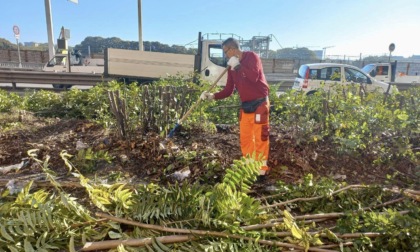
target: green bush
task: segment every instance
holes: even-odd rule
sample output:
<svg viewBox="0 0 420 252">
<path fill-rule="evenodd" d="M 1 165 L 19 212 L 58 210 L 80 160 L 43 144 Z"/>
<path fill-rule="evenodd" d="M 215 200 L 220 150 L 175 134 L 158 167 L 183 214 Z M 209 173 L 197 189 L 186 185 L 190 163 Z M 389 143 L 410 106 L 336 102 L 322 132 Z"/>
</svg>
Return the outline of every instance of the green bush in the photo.
<svg viewBox="0 0 420 252">
<path fill-rule="evenodd" d="M 44 116 L 50 117 L 59 116 L 65 115 L 63 109 L 64 105 L 62 102 L 61 95 L 53 92 L 42 90 L 39 91 L 35 92 L 29 94 L 24 97 L 24 108 L 29 111 L 34 112 L 39 115 Z"/>
<path fill-rule="evenodd" d="M 0 90 L 0 112 L 9 112 L 13 109 L 20 109 L 21 107 L 22 100 L 20 96 L 14 93 L 8 93 L 8 92 L 4 90 Z"/>
<path fill-rule="evenodd" d="M 333 93 L 320 91 L 310 96 L 291 90 L 282 95 L 274 106 L 272 120 L 272 124 L 278 125 L 288 132 L 292 132 L 298 143 L 314 143 L 318 141 L 331 141 L 338 146 L 337 151 L 355 154 L 372 154 L 377 157 L 377 162 L 384 162 L 401 157 L 408 157 L 413 160 L 417 158 L 413 150 L 413 141 L 418 141 L 420 118 L 417 108 L 419 103 L 419 88 L 413 88 L 407 91 L 390 95 L 385 98 L 383 93 L 378 92 L 368 93 L 361 96 L 353 93 L 344 87 L 340 87 L 344 91 Z"/>
</svg>

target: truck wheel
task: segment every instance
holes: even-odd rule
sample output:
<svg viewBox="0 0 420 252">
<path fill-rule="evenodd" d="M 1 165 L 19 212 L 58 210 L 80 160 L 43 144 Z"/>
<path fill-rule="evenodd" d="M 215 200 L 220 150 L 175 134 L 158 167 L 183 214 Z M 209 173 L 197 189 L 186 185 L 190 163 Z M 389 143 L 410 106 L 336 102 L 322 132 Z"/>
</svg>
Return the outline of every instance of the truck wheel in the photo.
<svg viewBox="0 0 420 252">
<path fill-rule="evenodd" d="M 65 85 L 59 84 L 52 84 L 53 88 L 60 89 L 62 89 L 64 86 Z"/>
<path fill-rule="evenodd" d="M 52 84 L 53 88 L 60 89 L 69 89 L 73 86 L 72 85 L 58 84 Z"/>
</svg>

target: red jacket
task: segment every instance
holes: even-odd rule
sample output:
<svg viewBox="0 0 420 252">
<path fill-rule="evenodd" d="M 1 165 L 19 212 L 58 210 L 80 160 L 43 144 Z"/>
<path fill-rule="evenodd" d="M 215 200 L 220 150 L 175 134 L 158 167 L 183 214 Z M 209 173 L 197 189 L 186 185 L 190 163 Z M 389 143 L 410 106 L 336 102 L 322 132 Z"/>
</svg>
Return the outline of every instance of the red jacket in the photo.
<svg viewBox="0 0 420 252">
<path fill-rule="evenodd" d="M 242 58 L 240 61 L 241 66 L 239 70 L 235 71 L 229 70 L 228 75 L 227 82 L 225 88 L 219 92 L 214 94 L 216 99 L 222 99 L 227 97 L 231 95 L 236 87 L 240 97 L 241 102 L 251 101 L 268 96 L 269 92 L 269 88 L 263 72 L 262 64 L 259 57 L 255 52 L 247 51 L 243 53 Z"/>
</svg>

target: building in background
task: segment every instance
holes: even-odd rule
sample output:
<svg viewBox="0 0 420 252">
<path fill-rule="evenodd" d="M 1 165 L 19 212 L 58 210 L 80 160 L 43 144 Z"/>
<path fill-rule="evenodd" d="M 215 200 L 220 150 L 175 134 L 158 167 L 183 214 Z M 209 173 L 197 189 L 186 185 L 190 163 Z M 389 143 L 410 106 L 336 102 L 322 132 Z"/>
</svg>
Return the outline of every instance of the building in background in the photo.
<svg viewBox="0 0 420 252">
<path fill-rule="evenodd" d="M 29 47 L 38 47 L 39 45 L 39 43 L 35 42 L 24 42 L 24 46 Z"/>
</svg>

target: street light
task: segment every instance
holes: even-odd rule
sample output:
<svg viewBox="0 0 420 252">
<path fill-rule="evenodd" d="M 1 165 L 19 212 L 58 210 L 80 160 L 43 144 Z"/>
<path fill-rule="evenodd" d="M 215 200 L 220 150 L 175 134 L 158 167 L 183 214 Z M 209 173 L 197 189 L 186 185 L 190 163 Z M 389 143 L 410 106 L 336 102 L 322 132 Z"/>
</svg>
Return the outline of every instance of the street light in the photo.
<svg viewBox="0 0 420 252">
<path fill-rule="evenodd" d="M 47 27 L 48 41 L 49 55 L 49 59 L 51 59 L 53 58 L 55 54 L 54 41 L 53 28 L 51 10 L 51 4 L 50 0 L 45 0 L 45 5 L 46 19 Z M 68 0 L 74 3 L 78 4 L 78 0 Z"/>
<path fill-rule="evenodd" d="M 141 0 L 138 0 L 138 21 L 139 37 L 139 51 L 143 51 L 143 47 L 142 30 L 142 22 L 141 5 Z"/>
<path fill-rule="evenodd" d="M 49 60 L 53 58 L 55 54 L 54 44 L 53 37 L 52 19 L 51 16 L 51 5 L 50 0 L 45 0 L 45 6 L 46 18 L 47 28 L 48 40 L 49 56 Z"/>
</svg>

